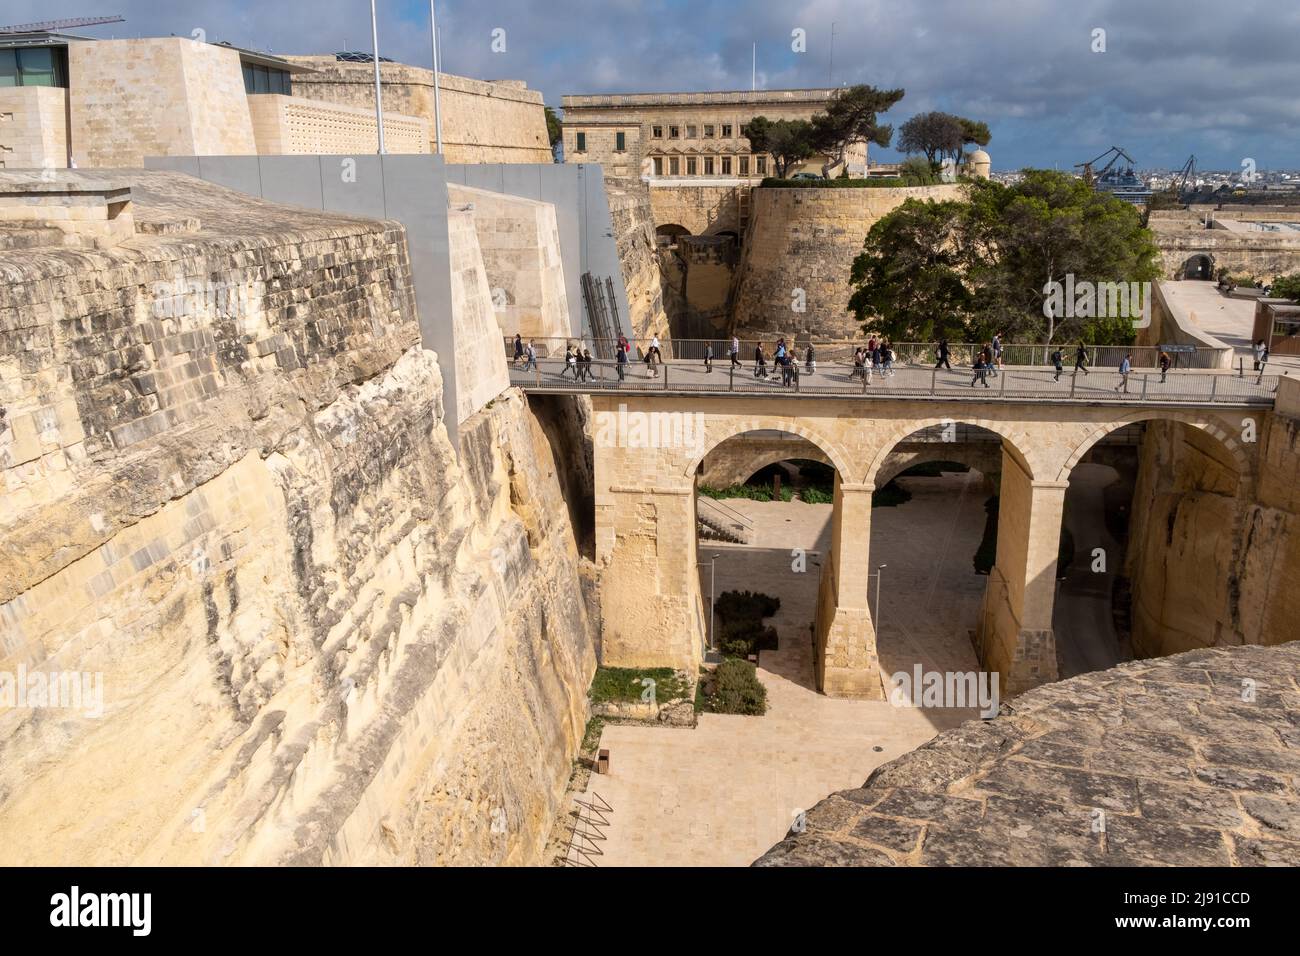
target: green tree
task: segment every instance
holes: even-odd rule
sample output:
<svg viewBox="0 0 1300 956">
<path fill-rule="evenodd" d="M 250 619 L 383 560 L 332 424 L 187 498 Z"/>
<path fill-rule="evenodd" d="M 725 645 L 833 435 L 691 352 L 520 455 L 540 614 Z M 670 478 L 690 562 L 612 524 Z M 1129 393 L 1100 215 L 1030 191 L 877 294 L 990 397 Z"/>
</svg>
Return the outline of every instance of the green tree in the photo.
<svg viewBox="0 0 1300 956">
<path fill-rule="evenodd" d="M 1008 187 L 988 180 L 972 184 L 965 233 L 969 256 L 967 279 L 977 291 L 971 317 L 981 336 L 1000 330 L 1012 338 L 1047 343 L 1084 338 L 1098 343 L 1132 340 L 1132 317 L 1119 316 L 1071 316 L 1044 309 L 1053 283 L 1065 284 L 1069 275 L 1075 283 L 1149 282 L 1160 277 L 1158 251 L 1136 208 L 1107 192 L 1095 190 L 1078 178 L 1050 170 L 1026 170 L 1020 182 Z"/>
<path fill-rule="evenodd" d="M 967 259 L 963 231 L 966 204 L 959 201 L 923 201 L 911 199 L 872 226 L 862 251 L 853 262 L 850 279 L 855 289 L 848 306 L 862 324 L 865 332 L 878 332 L 896 341 L 930 341 L 942 336 L 962 338 L 966 329 L 962 318 L 971 308 L 972 300 L 964 276 Z"/>
<path fill-rule="evenodd" d="M 1270 286 L 1270 297 L 1289 299 L 1300 303 L 1300 272 L 1285 276 L 1280 276 L 1274 279 Z"/>
<path fill-rule="evenodd" d="M 939 184 L 942 180 L 930 162 L 922 156 L 910 156 L 901 164 L 900 177 L 906 186 L 925 186 Z"/>
<path fill-rule="evenodd" d="M 860 254 L 852 264 L 850 308 L 867 328 L 901 340 L 963 334 L 983 339 L 1000 330 L 1010 340 L 1050 343 L 1082 338 L 1101 344 L 1133 340 L 1133 315 L 1066 315 L 1069 310 L 1050 308 L 1053 282 L 1065 287 L 1070 276 L 1076 286 L 1155 281 L 1160 275 L 1158 251 L 1136 208 L 1065 173 L 1028 169 L 1019 183 L 1008 187 L 988 180 L 970 184 L 967 200 L 925 203 L 912 200 L 875 223 Z"/>
<path fill-rule="evenodd" d="M 986 123 L 961 117 L 957 117 L 962 130 L 962 146 L 973 145 L 984 147 L 991 141 L 991 133 Z"/>
<path fill-rule="evenodd" d="M 904 89 L 881 90 L 869 85 L 861 84 L 840 90 L 830 101 L 825 111 L 812 117 L 812 143 L 814 150 L 826 156 L 827 160 L 823 167 L 823 177 L 828 177 L 831 168 L 844 162 L 848 149 L 859 142 L 868 148 L 871 143 L 885 148 L 891 144 L 893 126 L 879 123 L 878 114 L 887 111 L 904 97 Z"/>
<path fill-rule="evenodd" d="M 923 154 L 930 163 L 934 164 L 942 157 L 961 150 L 964 131 L 958 118 L 944 112 L 932 111 L 914 116 L 900 127 L 899 149 L 908 154 Z"/>
<path fill-rule="evenodd" d="M 545 118 L 551 151 L 555 162 L 560 162 L 559 145 L 562 141 L 562 124 L 551 107 L 547 106 L 544 109 Z"/>
<path fill-rule="evenodd" d="M 790 167 L 809 158 L 816 152 L 812 138 L 813 127 L 810 122 L 803 120 L 770 120 L 763 116 L 757 116 L 742 127 L 741 133 L 749 140 L 752 152 L 772 154 L 777 178 L 785 178 Z"/>
</svg>

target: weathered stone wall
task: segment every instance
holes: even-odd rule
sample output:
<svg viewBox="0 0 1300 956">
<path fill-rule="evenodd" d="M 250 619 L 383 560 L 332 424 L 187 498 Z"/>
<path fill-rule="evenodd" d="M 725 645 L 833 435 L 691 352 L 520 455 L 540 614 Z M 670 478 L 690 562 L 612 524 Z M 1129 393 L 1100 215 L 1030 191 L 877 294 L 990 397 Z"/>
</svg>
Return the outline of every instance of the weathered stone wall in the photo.
<svg viewBox="0 0 1300 956">
<path fill-rule="evenodd" d="M 449 202 L 470 209 L 485 270 L 497 323 L 502 334 L 513 336 L 517 331 L 525 338 L 566 338 L 570 331 L 569 305 L 565 287 L 558 226 L 554 204 L 448 183 Z"/>
<path fill-rule="evenodd" d="M 69 104 L 73 157 L 78 167 L 141 167 L 144 156 L 207 155 L 248 155 L 257 153 L 238 51 L 185 38 L 171 37 L 70 43 L 68 52 L 71 81 Z"/>
<path fill-rule="evenodd" d="M 960 198 L 964 189 L 959 184 L 926 187 L 793 189 L 759 188 L 752 191 L 752 221 L 747 233 L 737 281 L 733 326 L 742 337 L 782 332 L 831 339 L 852 338 L 860 332 L 859 324 L 848 312 L 850 268 L 872 225 L 909 198 L 939 201 Z M 802 313 L 795 309 L 797 290 L 802 290 Z"/>
<path fill-rule="evenodd" d="M 1256 219 L 1277 222 L 1297 221 L 1297 212 L 1268 212 L 1247 207 L 1240 210 L 1186 211 L 1177 210 L 1152 212 L 1149 225 L 1154 233 L 1166 279 L 1181 276 L 1185 262 L 1194 255 L 1207 254 L 1212 257 L 1215 270 L 1226 268 L 1230 273 L 1256 276 L 1265 280 L 1300 270 L 1300 234 L 1293 232 L 1242 232 L 1221 228 L 1205 228 L 1205 216 L 1234 223 Z"/>
<path fill-rule="evenodd" d="M 711 235 L 727 231 L 739 233 L 743 225 L 741 218 L 741 190 L 753 195 L 748 186 L 733 185 L 719 186 L 664 185 L 651 183 L 649 189 L 655 227 L 674 225 L 682 226 L 693 235 Z"/>
<path fill-rule="evenodd" d="M 1133 646 L 1139 656 L 1160 656 L 1200 647 L 1252 643 L 1276 644 L 1293 636 L 1300 600 L 1291 584 L 1300 572 L 1300 417 L 1279 408 L 1258 431 L 1261 469 L 1256 483 L 1239 481 L 1237 465 L 1217 441 L 1174 423 L 1148 422 L 1134 498 L 1127 569 L 1133 593 Z M 1300 382 L 1282 381 L 1285 388 L 1300 394 Z"/>
<path fill-rule="evenodd" d="M 67 90 L 62 88 L 18 86 L 0 89 L 0 169 L 45 168 L 66 168 L 68 163 L 67 140 Z"/>
<path fill-rule="evenodd" d="M 1033 690 L 1005 704 L 994 720 L 967 722 L 874 771 L 862 787 L 833 794 L 807 812 L 801 833 L 791 833 L 755 863 L 760 866 L 1300 866 L 1300 817 L 1296 785 L 1300 756 L 1295 747 L 1300 697 L 1300 641 L 1276 647 L 1238 647 L 1196 651 L 1154 661 L 1137 661 Z"/>
<path fill-rule="evenodd" d="M 630 324 L 635 340 L 646 341 L 657 334 L 665 342 L 669 336 L 669 318 L 665 310 L 663 282 L 655 240 L 655 221 L 652 214 L 651 197 L 645 186 L 634 180 L 616 181 L 606 178 L 606 190 L 630 311 Z"/>
<path fill-rule="evenodd" d="M 7 863 L 538 863 L 585 723 L 585 689 L 595 665 L 594 606 L 564 509 L 554 509 L 563 465 L 519 394 L 508 391 L 462 425 L 459 463 L 445 435 L 438 359 L 420 347 L 404 236 L 397 225 L 280 207 L 170 173 L 135 173 L 136 222 L 170 222 L 183 213 L 202 223 L 186 234 L 141 236 L 107 251 L 55 248 L 0 257 L 0 642 L 0 701 L 20 668 L 100 676 L 103 713 L 0 706 L 0 861 Z M 195 294 L 168 294 L 177 277 L 198 283 Z"/>
<path fill-rule="evenodd" d="M 377 124 L 374 110 L 277 94 L 256 94 L 246 96 L 258 152 L 262 155 L 332 155 L 352 153 L 369 154 L 377 152 L 378 140 Z M 429 124 L 424 118 L 403 115 L 385 110 L 384 118 L 385 150 L 390 153 L 428 153 L 430 149 Z"/>
<path fill-rule="evenodd" d="M 448 163 L 553 163 L 541 92 L 529 90 L 522 81 L 483 81 L 439 72 L 443 151 Z M 309 66 L 315 73 L 294 75 L 295 95 L 374 110 L 373 64 L 339 62 L 332 56 L 286 56 L 287 60 Z M 380 63 L 384 109 L 427 120 L 432 144 L 435 131 L 433 71 L 398 63 Z"/>
</svg>

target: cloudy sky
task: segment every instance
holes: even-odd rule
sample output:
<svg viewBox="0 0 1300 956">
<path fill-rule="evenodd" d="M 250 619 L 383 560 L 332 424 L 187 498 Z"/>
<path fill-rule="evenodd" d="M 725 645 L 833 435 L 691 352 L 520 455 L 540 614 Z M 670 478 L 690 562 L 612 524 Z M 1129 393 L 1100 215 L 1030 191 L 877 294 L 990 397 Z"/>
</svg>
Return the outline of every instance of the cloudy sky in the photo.
<svg viewBox="0 0 1300 956">
<path fill-rule="evenodd" d="M 488 79 L 523 78 L 557 107 L 562 93 L 749 89 L 752 44 L 757 44 L 757 84 L 771 89 L 864 83 L 906 89 L 906 98 L 885 117 L 896 127 L 916 112 L 940 109 L 987 121 L 994 135 L 989 147 L 996 170 L 1030 165 L 1067 168 L 1120 144 L 1144 167 L 1178 167 L 1194 152 L 1201 168 L 1239 169 L 1247 156 L 1261 169 L 1300 168 L 1300 0 L 873 0 L 603 0 L 438 0 L 445 71 Z M 287 54 L 370 48 L 369 2 L 353 0 L 5 0 L 1 17 L 8 23 L 117 12 L 127 23 L 81 31 L 93 36 L 188 35 L 201 28 L 208 39 Z M 431 65 L 427 1 L 378 0 L 380 54 L 419 65 Z M 806 52 L 794 52 L 794 30 L 803 30 Z M 890 159 L 891 151 L 873 151 L 873 158 Z"/>
</svg>

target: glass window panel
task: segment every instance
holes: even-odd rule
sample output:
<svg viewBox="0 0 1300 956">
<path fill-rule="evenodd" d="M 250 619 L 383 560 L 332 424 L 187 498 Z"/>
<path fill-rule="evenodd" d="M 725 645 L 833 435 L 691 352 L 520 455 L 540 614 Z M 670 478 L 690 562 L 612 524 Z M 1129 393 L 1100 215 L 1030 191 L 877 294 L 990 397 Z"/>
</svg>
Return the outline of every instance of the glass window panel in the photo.
<svg viewBox="0 0 1300 956">
<path fill-rule="evenodd" d="M 269 70 L 265 67 L 259 66 L 255 68 L 255 93 L 270 93 L 270 79 Z"/>
<path fill-rule="evenodd" d="M 56 85 L 54 50 L 50 48 L 28 48 L 17 51 L 20 74 L 20 85 L 49 87 Z"/>
<path fill-rule="evenodd" d="M 250 94 L 255 92 L 254 68 L 248 64 L 243 64 L 242 67 L 246 93 Z"/>
<path fill-rule="evenodd" d="M 0 87 L 13 87 L 18 85 L 16 52 L 12 50 L 0 50 Z"/>
</svg>

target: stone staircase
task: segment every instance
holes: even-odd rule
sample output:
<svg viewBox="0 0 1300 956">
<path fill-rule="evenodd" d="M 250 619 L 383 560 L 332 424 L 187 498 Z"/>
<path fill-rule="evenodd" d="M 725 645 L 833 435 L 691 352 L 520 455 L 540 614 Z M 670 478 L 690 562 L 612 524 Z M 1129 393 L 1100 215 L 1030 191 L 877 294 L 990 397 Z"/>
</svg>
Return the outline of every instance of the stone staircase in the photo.
<svg viewBox="0 0 1300 956">
<path fill-rule="evenodd" d="M 697 500 L 697 530 L 700 540 L 722 541 L 731 543 L 748 544 L 753 541 L 753 529 L 752 522 L 742 514 L 714 499 L 701 495 Z"/>
</svg>

